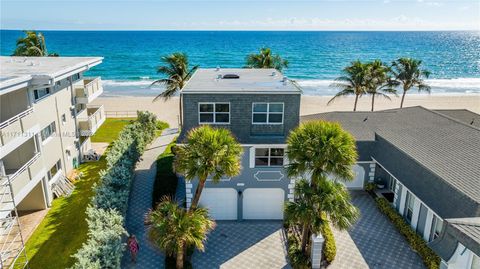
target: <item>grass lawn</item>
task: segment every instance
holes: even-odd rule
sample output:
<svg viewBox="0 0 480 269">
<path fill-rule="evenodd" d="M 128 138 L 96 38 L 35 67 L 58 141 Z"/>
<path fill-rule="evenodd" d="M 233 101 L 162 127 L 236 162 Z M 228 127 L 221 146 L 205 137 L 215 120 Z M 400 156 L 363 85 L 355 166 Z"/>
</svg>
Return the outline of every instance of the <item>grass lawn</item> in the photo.
<svg viewBox="0 0 480 269">
<path fill-rule="evenodd" d="M 98 162 L 93 162 L 81 164 L 79 170 L 84 174 L 75 184 L 75 191 L 68 197 L 63 197 L 55 199 L 52 203 L 51 209 L 27 242 L 26 245 L 30 268 L 67 268 L 73 265 L 74 260 L 71 256 L 76 252 L 87 239 L 87 226 L 85 210 L 93 193 L 92 185 L 99 180 L 98 172 L 106 167 L 106 161 L 103 156 Z"/>
<path fill-rule="evenodd" d="M 131 122 L 131 121 L 137 119 L 135 118 L 107 118 L 100 128 L 91 138 L 91 142 L 108 142 L 108 143 L 112 142 L 118 137 L 118 133 L 122 130 L 124 126 Z"/>
</svg>

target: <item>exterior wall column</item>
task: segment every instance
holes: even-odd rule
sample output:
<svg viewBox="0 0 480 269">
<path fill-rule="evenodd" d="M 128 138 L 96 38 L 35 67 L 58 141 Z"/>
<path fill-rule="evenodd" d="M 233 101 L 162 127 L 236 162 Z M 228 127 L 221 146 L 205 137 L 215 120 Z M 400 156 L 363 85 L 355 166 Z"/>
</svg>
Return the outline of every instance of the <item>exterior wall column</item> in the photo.
<svg viewBox="0 0 480 269">
<path fill-rule="evenodd" d="M 320 232 L 318 235 L 314 234 L 311 237 L 311 244 L 312 242 L 311 249 L 311 256 L 310 254 L 311 260 L 311 268 L 314 269 L 320 269 L 321 267 L 322 255 L 323 251 L 323 247 L 325 239 L 323 237 Z"/>
<path fill-rule="evenodd" d="M 290 183 L 288 185 L 288 189 L 289 191 L 287 195 L 287 200 L 290 202 L 294 202 L 295 195 L 294 193 L 295 187 L 295 183 L 296 183 L 295 179 L 290 179 Z"/>
<path fill-rule="evenodd" d="M 408 191 L 405 187 L 405 186 L 402 185 L 402 191 L 400 199 L 399 213 L 403 216 L 404 211 L 405 207 L 405 204 L 407 192 Z"/>
<path fill-rule="evenodd" d="M 189 182 L 185 181 L 186 199 L 186 207 L 189 208 L 190 208 L 193 196 L 192 192 L 193 184 Z"/>
<path fill-rule="evenodd" d="M 369 166 L 370 170 L 369 168 L 369 182 L 374 182 L 375 171 L 376 167 L 376 163 L 370 163 Z"/>
<path fill-rule="evenodd" d="M 430 233 L 432 224 L 433 216 L 433 212 L 430 210 L 428 210 L 426 219 L 425 228 L 423 233 L 423 237 L 426 242 L 428 242 L 430 238 Z"/>
</svg>

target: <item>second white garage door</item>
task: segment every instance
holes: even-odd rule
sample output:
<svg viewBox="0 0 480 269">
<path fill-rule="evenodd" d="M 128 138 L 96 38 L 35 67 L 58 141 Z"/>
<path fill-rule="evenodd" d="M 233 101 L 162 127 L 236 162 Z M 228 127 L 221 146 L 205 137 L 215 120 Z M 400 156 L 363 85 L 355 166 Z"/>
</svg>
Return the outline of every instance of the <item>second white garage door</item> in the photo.
<svg viewBox="0 0 480 269">
<path fill-rule="evenodd" d="M 243 193 L 243 219 L 283 219 L 283 211 L 285 199 L 285 195 L 283 189 L 273 188 L 247 188 Z"/>
<path fill-rule="evenodd" d="M 354 165 L 353 168 L 353 172 L 354 170 L 355 177 L 353 181 L 346 182 L 344 183 L 348 190 L 349 189 L 355 190 L 358 189 L 363 189 L 364 183 L 365 171 L 363 167 L 359 165 Z"/>
<path fill-rule="evenodd" d="M 236 190 L 232 188 L 204 188 L 201 195 L 199 202 L 200 206 L 208 208 L 210 217 L 216 220 L 237 220 L 237 197 L 238 195 Z"/>
</svg>

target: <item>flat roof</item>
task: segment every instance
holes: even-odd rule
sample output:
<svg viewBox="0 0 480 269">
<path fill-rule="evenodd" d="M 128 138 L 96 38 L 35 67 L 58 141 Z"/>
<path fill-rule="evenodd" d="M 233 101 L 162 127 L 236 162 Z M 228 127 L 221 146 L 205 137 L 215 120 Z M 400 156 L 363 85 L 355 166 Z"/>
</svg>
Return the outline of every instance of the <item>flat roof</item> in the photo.
<svg viewBox="0 0 480 269">
<path fill-rule="evenodd" d="M 85 71 L 92 67 L 101 63 L 103 59 L 102 57 L 27 57 L 5 56 L 0 56 L 0 89 L 3 90 L 15 85 L 33 80 L 37 78 L 42 80 L 49 79 L 54 79 L 68 73 L 76 71 L 80 72 Z"/>
<path fill-rule="evenodd" d="M 276 69 L 263 69 L 241 68 L 199 68 L 192 76 L 181 92 L 184 93 L 281 93 L 300 94 L 302 89 L 294 82 L 290 80 L 284 81 L 284 75 Z M 228 79 L 222 77 L 225 75 L 232 75 L 230 74 L 238 75 L 240 78 L 232 78 Z"/>
</svg>

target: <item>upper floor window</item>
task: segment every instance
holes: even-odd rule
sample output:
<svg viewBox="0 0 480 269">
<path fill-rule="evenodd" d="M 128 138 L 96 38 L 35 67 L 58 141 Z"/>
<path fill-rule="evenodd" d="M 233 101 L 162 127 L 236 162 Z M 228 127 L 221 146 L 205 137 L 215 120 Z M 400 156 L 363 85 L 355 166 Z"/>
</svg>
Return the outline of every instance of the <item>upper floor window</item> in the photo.
<svg viewBox="0 0 480 269">
<path fill-rule="evenodd" d="M 59 159 L 50 169 L 47 173 L 48 179 L 51 180 L 58 172 L 61 168 L 61 162 Z"/>
<path fill-rule="evenodd" d="M 73 75 L 72 76 L 72 81 L 74 82 L 80 79 L 80 75 L 81 74 L 77 73 Z"/>
<path fill-rule="evenodd" d="M 252 124 L 283 124 L 284 108 L 284 103 L 253 103 L 252 116 Z"/>
<path fill-rule="evenodd" d="M 55 122 L 53 122 L 50 124 L 41 131 L 41 137 L 42 141 L 46 141 L 45 140 L 50 137 L 54 134 L 56 130 L 55 126 Z"/>
<path fill-rule="evenodd" d="M 226 124 L 230 122 L 230 103 L 199 103 L 199 123 Z"/>
<path fill-rule="evenodd" d="M 283 166 L 284 162 L 284 149 L 282 148 L 255 148 L 255 166 Z"/>
<path fill-rule="evenodd" d="M 435 215 L 433 215 L 431 229 L 429 238 L 429 242 L 434 240 L 439 237 L 440 234 L 442 230 L 443 222 L 440 218 Z"/>
<path fill-rule="evenodd" d="M 34 95 L 34 97 L 35 101 L 36 101 L 43 98 L 51 93 L 51 88 L 44 88 L 40 89 L 36 89 L 33 91 Z"/>
<path fill-rule="evenodd" d="M 406 220 L 410 223 L 411 223 L 413 215 L 414 205 L 415 201 L 415 197 L 408 191 L 407 192 L 405 208 L 405 213 L 404 213 Z"/>
</svg>

